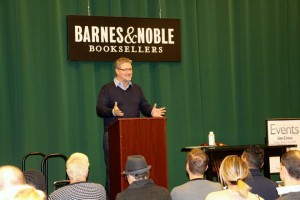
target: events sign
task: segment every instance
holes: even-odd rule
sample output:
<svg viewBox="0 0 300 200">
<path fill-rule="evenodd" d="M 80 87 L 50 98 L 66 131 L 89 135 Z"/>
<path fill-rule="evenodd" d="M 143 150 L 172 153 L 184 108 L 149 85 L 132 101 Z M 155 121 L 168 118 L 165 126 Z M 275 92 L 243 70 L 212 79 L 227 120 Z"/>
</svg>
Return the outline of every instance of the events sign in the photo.
<svg viewBox="0 0 300 200">
<path fill-rule="evenodd" d="M 300 144 L 300 119 L 292 118 L 293 119 L 288 118 L 290 119 L 270 119 L 266 120 L 267 126 L 267 140 L 269 145 L 284 145 L 297 144 L 299 150 Z"/>
<path fill-rule="evenodd" d="M 267 141 L 268 145 L 292 145 L 296 144 L 297 148 L 295 149 L 300 149 L 300 118 L 284 118 L 280 119 L 270 119 L 266 120 L 267 130 Z M 279 173 L 280 171 L 280 157 L 270 157 L 270 172 L 273 173 Z"/>
<path fill-rule="evenodd" d="M 67 17 L 68 39 L 68 59 L 72 61 L 113 61 L 122 56 L 128 57 L 136 61 L 181 61 L 180 23 L 179 19 L 138 18 L 120 17 L 86 16 L 70 15 Z"/>
</svg>

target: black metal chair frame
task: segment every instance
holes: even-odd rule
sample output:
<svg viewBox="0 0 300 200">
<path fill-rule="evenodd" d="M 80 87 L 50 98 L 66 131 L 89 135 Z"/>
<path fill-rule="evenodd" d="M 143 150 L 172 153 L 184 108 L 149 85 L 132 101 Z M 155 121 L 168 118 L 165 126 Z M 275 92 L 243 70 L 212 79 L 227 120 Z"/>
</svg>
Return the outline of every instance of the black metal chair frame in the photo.
<svg viewBox="0 0 300 200">
<path fill-rule="evenodd" d="M 25 171 L 26 167 L 26 159 L 31 156 L 37 156 L 35 155 L 42 156 L 43 158 L 41 162 L 41 171 L 44 176 L 45 176 L 45 180 L 46 190 L 47 194 L 45 195 L 48 195 L 48 160 L 54 158 L 62 158 L 65 162 L 67 161 L 67 157 L 64 155 L 59 153 L 55 153 L 46 155 L 40 152 L 32 152 L 25 155 L 22 160 L 22 171 Z M 63 181 L 65 181 L 69 180 L 67 173 L 66 174 L 66 180 Z"/>
</svg>

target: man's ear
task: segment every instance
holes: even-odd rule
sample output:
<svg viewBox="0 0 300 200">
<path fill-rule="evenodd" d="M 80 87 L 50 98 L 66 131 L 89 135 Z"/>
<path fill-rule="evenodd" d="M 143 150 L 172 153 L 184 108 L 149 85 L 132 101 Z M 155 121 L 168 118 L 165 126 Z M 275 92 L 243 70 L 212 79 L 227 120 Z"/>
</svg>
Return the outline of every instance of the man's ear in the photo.
<svg viewBox="0 0 300 200">
<path fill-rule="evenodd" d="M 245 157 L 244 153 L 241 155 L 241 159 L 245 162 L 247 162 L 246 155 Z"/>
<path fill-rule="evenodd" d="M 261 169 L 264 165 L 264 161 L 260 167 Z"/>
<path fill-rule="evenodd" d="M 135 181 L 135 180 L 134 176 L 128 174 L 127 176 L 127 180 L 129 184 L 130 184 Z"/>
<path fill-rule="evenodd" d="M 208 168 L 208 164 L 205 169 L 205 172 Z"/>
<path fill-rule="evenodd" d="M 187 161 L 186 163 L 186 170 L 188 173 L 189 170 L 189 166 Z"/>
<path fill-rule="evenodd" d="M 280 179 L 283 181 L 285 181 L 285 177 L 286 177 L 288 173 L 286 168 L 282 165 L 280 163 Z"/>
</svg>

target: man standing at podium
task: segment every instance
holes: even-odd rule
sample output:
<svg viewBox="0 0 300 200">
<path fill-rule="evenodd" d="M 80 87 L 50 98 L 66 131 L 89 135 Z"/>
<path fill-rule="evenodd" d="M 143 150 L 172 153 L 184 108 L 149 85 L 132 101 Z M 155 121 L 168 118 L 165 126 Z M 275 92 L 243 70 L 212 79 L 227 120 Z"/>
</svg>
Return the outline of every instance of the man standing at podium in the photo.
<svg viewBox="0 0 300 200">
<path fill-rule="evenodd" d="M 96 110 L 99 117 L 103 118 L 104 124 L 103 146 L 105 163 L 106 165 L 106 189 L 109 194 L 109 177 L 108 166 L 109 162 L 108 155 L 109 151 L 108 140 L 108 128 L 116 119 L 120 117 L 131 118 L 135 118 L 140 117 L 140 113 L 147 117 L 161 117 L 165 115 L 166 111 L 165 107 L 157 108 L 156 102 L 153 107 L 149 104 L 144 96 L 142 89 L 138 85 L 131 82 L 132 76 L 133 75 L 132 60 L 122 57 L 115 61 L 114 67 L 115 67 L 116 76 L 113 81 L 110 82 L 103 86 L 100 91 L 98 97 Z"/>
</svg>

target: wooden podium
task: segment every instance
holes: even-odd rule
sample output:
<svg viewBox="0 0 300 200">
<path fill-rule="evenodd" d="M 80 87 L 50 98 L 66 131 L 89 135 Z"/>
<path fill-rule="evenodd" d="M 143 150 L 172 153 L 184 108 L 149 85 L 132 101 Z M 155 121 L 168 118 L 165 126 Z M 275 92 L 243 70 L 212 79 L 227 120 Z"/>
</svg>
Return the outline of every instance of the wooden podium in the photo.
<svg viewBox="0 0 300 200">
<path fill-rule="evenodd" d="M 116 195 L 128 187 L 128 183 L 124 176 L 121 175 L 125 168 L 128 155 L 141 155 L 145 157 L 147 164 L 152 166 L 150 173 L 150 177 L 157 185 L 168 188 L 167 169 L 167 156 L 166 133 L 166 118 L 120 118 L 112 124 L 108 130 L 109 134 L 109 165 L 110 187 L 110 199 L 115 199 Z"/>
</svg>

